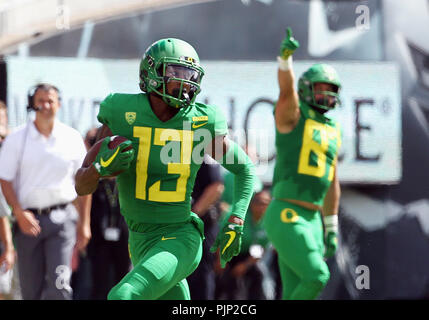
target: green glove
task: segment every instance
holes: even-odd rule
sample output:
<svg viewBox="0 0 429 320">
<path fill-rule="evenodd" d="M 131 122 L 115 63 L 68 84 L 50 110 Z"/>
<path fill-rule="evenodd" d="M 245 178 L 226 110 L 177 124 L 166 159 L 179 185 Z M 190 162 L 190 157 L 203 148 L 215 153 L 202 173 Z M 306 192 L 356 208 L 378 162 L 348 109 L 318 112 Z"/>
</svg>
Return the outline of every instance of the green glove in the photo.
<svg viewBox="0 0 429 320">
<path fill-rule="evenodd" d="M 122 150 L 130 146 L 132 142 L 128 140 L 121 143 L 115 149 L 111 149 L 107 146 L 111 140 L 111 137 L 105 137 L 100 147 L 99 151 L 93 164 L 96 169 L 101 176 L 109 176 L 121 171 L 125 170 L 129 168 L 130 164 L 134 157 L 134 149 L 132 149 L 122 152 Z"/>
<path fill-rule="evenodd" d="M 213 245 L 210 249 L 211 252 L 216 252 L 217 248 L 220 247 L 220 257 L 221 267 L 224 268 L 227 262 L 231 260 L 233 256 L 235 256 L 239 254 L 241 247 L 242 238 L 243 230 L 243 225 L 240 225 L 233 223 L 227 221 L 221 230 L 218 234 Z"/>
<path fill-rule="evenodd" d="M 286 30 L 287 35 L 286 36 L 281 43 L 280 50 L 280 57 L 285 60 L 287 60 L 300 45 L 298 41 L 292 36 L 292 31 L 290 27 L 289 26 Z"/>
<path fill-rule="evenodd" d="M 325 258 L 329 258 L 335 255 L 335 254 L 337 247 L 337 233 L 333 231 L 330 231 L 326 233 L 325 238 Z"/>
</svg>

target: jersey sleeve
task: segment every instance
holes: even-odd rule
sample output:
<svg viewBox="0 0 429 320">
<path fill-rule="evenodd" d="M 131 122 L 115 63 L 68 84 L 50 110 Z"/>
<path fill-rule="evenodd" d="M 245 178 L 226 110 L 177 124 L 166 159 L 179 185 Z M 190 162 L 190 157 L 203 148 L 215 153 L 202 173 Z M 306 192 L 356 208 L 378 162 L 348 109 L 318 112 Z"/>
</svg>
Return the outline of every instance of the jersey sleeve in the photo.
<svg viewBox="0 0 429 320">
<path fill-rule="evenodd" d="M 114 94 L 109 94 L 100 104 L 99 114 L 98 112 L 97 118 L 99 122 L 106 125 L 110 128 L 111 121 L 112 117 L 112 113 L 111 111 L 113 107 L 113 100 Z"/>
</svg>

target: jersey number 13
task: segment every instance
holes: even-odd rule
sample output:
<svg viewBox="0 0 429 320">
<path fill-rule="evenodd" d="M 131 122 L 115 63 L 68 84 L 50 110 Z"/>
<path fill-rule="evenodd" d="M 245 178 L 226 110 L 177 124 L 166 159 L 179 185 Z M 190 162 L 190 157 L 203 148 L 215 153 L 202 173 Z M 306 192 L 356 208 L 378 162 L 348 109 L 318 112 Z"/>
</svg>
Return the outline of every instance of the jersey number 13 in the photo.
<svg viewBox="0 0 429 320">
<path fill-rule="evenodd" d="M 139 139 L 139 150 L 137 155 L 136 176 L 136 199 L 160 202 L 180 202 L 185 200 L 187 182 L 190 175 L 190 168 L 193 144 L 193 132 L 188 130 L 183 130 L 143 127 L 134 127 L 133 136 Z M 158 180 L 147 189 L 148 167 L 151 144 L 152 134 L 154 134 L 154 138 L 153 145 L 164 146 L 167 141 L 179 141 L 181 145 L 180 163 L 167 163 L 167 174 L 180 174 L 177 183 L 175 191 L 164 191 L 160 190 L 162 180 Z"/>
</svg>

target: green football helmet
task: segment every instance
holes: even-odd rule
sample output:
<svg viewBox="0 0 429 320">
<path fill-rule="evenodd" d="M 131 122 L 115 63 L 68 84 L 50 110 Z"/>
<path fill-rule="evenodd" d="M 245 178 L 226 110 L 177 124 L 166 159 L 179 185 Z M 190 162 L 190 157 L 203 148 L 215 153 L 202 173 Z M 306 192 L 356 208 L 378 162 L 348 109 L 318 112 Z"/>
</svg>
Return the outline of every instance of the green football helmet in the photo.
<svg viewBox="0 0 429 320">
<path fill-rule="evenodd" d="M 204 72 L 203 68 L 199 64 L 199 58 L 197 53 L 193 47 L 183 40 L 171 38 L 165 38 L 157 41 L 148 47 L 144 54 L 140 63 L 140 89 L 144 92 L 150 93 L 153 92 L 157 94 L 171 107 L 180 108 L 186 107 L 194 103 L 196 97 L 201 90 L 200 85 Z M 167 83 L 171 81 L 177 81 L 180 85 L 173 89 L 172 92 L 167 92 Z"/>
<path fill-rule="evenodd" d="M 333 109 L 341 104 L 339 94 L 341 86 L 338 74 L 332 66 L 325 64 L 315 64 L 309 68 L 306 72 L 303 73 L 298 82 L 298 94 L 300 99 L 311 106 L 325 110 L 329 110 Z M 314 88 L 315 83 L 326 83 L 334 85 L 334 92 L 330 91 L 315 91 Z M 325 95 L 325 99 L 320 100 L 316 100 L 315 94 L 321 94 Z M 330 96 L 335 99 L 326 98 Z"/>
</svg>

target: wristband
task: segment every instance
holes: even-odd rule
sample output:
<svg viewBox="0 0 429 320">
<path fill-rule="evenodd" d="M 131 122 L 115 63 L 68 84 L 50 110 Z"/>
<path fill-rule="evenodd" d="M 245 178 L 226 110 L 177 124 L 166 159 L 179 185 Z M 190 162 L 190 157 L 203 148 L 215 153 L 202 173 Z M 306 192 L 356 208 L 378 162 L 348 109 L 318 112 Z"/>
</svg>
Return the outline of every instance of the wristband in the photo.
<svg viewBox="0 0 429 320">
<path fill-rule="evenodd" d="M 278 68 L 283 71 L 285 71 L 289 70 L 292 66 L 292 55 L 291 55 L 286 59 L 281 58 L 283 57 L 277 56 L 278 65 Z"/>
<path fill-rule="evenodd" d="M 323 217 L 323 221 L 325 226 L 325 230 L 327 234 L 329 232 L 333 232 L 337 233 L 338 231 L 338 215 L 334 214 L 332 215 L 328 215 Z"/>
</svg>

